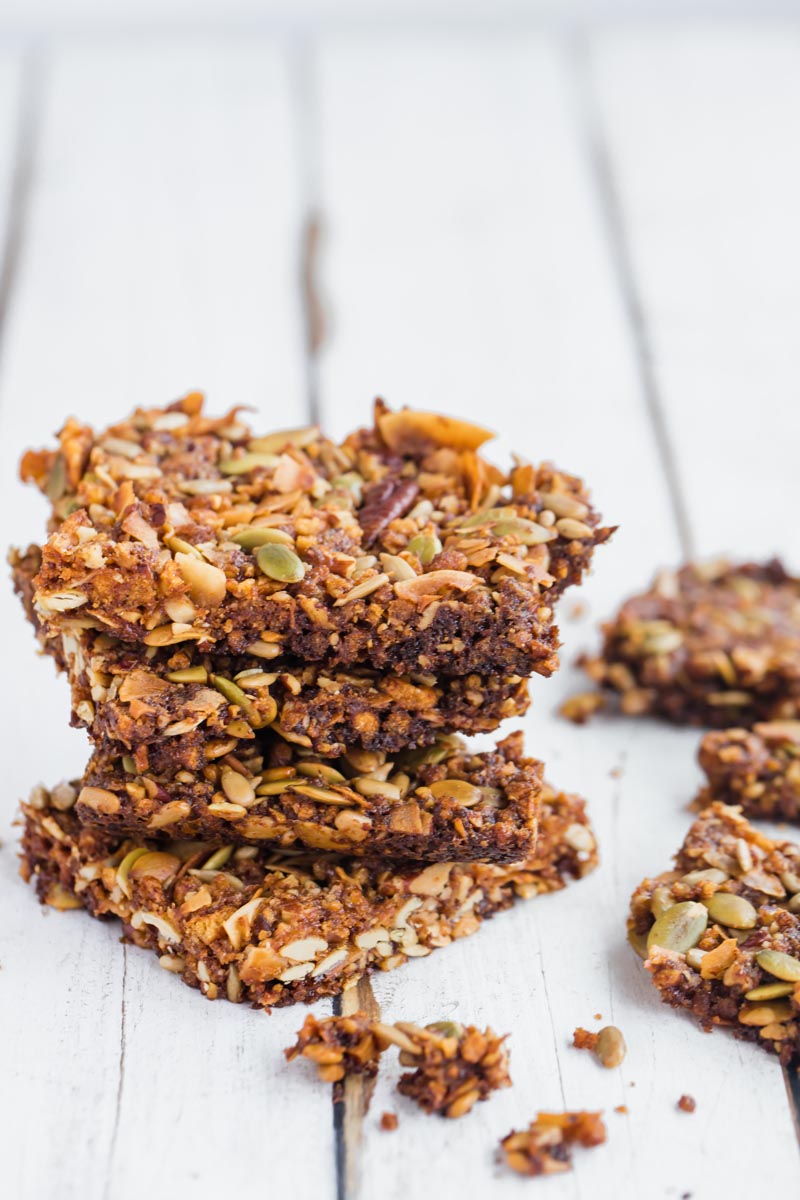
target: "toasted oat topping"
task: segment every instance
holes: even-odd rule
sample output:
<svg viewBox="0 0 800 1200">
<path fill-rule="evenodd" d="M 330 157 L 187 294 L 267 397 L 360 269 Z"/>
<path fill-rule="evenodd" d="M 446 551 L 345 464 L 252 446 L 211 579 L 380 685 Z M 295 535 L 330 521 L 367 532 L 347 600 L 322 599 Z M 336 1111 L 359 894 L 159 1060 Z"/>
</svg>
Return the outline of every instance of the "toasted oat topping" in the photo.
<svg viewBox="0 0 800 1200">
<path fill-rule="evenodd" d="M 613 621 L 604 626 L 604 645 L 600 656 L 582 660 L 590 677 L 608 691 L 619 694 L 621 710 L 627 714 L 656 713 L 676 722 L 714 726 L 751 725 L 756 721 L 793 719 L 800 716 L 800 580 L 788 574 L 778 560 L 762 564 L 690 564 L 677 571 L 662 571 L 649 590 L 626 601 Z M 568 704 L 567 714 L 574 719 L 586 719 L 592 702 L 578 697 Z"/>
<path fill-rule="evenodd" d="M 535 1176 L 562 1173 L 571 1169 L 573 1146 L 578 1145 L 589 1148 L 602 1144 L 606 1139 L 606 1130 L 600 1112 L 577 1111 L 558 1113 L 540 1112 L 525 1131 L 513 1131 L 500 1141 L 502 1152 L 509 1167 L 521 1175 Z"/>
<path fill-rule="evenodd" d="M 641 955 L 663 1000 L 673 1006 L 689 1009 L 705 1029 L 724 1024 L 738 1037 L 751 1040 L 776 1053 L 785 1064 L 798 1060 L 800 1051 L 800 847 L 791 842 L 772 840 L 752 827 L 737 808 L 717 802 L 705 809 L 693 824 L 675 860 L 675 870 L 644 881 L 633 895 L 628 925 L 630 941 Z"/>
</svg>

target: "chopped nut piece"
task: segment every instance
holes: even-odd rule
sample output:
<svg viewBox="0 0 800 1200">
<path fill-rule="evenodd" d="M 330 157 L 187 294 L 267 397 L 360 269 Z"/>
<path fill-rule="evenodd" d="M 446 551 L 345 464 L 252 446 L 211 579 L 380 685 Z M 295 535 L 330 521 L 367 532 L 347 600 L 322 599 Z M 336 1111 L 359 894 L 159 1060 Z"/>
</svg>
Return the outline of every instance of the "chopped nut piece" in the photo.
<svg viewBox="0 0 800 1200">
<path fill-rule="evenodd" d="M 396 1114 L 389 1111 L 382 1113 L 380 1120 L 380 1128 L 384 1131 L 395 1131 L 398 1127 L 398 1118 Z"/>
<path fill-rule="evenodd" d="M 693 1113 L 696 1108 L 696 1101 L 690 1094 L 682 1094 L 677 1103 L 677 1108 L 681 1111 L 687 1113 Z"/>
<path fill-rule="evenodd" d="M 606 1141 L 606 1130 L 600 1112 L 577 1111 L 579 1112 L 552 1113 L 540 1112 L 526 1131 L 513 1131 L 501 1140 L 502 1151 L 509 1167 L 522 1175 L 535 1176 L 565 1172 L 572 1168 L 572 1146 L 594 1147 Z"/>
<path fill-rule="evenodd" d="M 708 725 L 714 727 L 749 726 L 758 721 L 785 721 L 800 718 L 800 579 L 789 575 L 778 560 L 760 564 L 690 564 L 675 572 L 661 574 L 647 591 L 626 601 L 615 618 L 604 627 L 604 644 L 600 656 L 582 660 L 592 681 L 620 695 L 620 708 L 627 714 L 654 713 L 680 724 Z"/>
<path fill-rule="evenodd" d="M 749 825 L 739 809 L 716 802 L 699 813 L 675 859 L 675 870 L 644 881 L 632 896 L 628 928 L 632 939 L 647 939 L 646 966 L 665 1003 L 691 1011 L 705 1030 L 725 1025 L 738 1037 L 750 1040 L 777 1054 L 785 1065 L 800 1060 L 800 847 L 791 842 L 772 840 Z M 653 936 L 653 931 L 672 912 L 689 909 L 706 914 L 689 932 L 686 920 L 680 925 L 687 935 L 673 940 Z M 667 906 L 662 916 L 655 918 L 652 904 L 657 893 Z"/>
</svg>

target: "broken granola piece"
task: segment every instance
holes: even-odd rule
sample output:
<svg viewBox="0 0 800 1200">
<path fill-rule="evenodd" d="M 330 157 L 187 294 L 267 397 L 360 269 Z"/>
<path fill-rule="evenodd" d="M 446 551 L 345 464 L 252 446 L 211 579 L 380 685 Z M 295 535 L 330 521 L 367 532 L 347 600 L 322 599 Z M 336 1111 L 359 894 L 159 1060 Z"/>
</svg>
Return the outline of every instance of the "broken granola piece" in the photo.
<svg viewBox="0 0 800 1200">
<path fill-rule="evenodd" d="M 755 722 L 800 718 L 800 579 L 789 575 L 778 560 L 759 565 L 722 562 L 687 565 L 677 571 L 662 571 L 649 590 L 626 601 L 615 618 L 604 627 L 604 645 L 599 657 L 583 659 L 583 665 L 594 682 L 619 696 L 619 706 L 625 714 L 656 714 L 680 724 L 751 727 Z"/>
<path fill-rule="evenodd" d="M 268 632 L 282 653 L 330 667 L 362 665 L 401 673 L 550 675 L 558 663 L 553 604 L 567 587 L 579 583 L 596 547 L 613 532 L 601 526 L 582 481 L 549 465 L 516 465 L 506 475 L 476 453 L 487 432 L 458 419 L 376 405 L 374 425 L 335 443 L 312 428 L 255 436 L 235 410 L 217 419 L 202 414 L 203 397 L 195 392 L 165 409 L 140 410 L 99 434 L 71 419 L 60 433 L 58 450 L 29 451 L 20 472 L 49 496 L 53 514 L 33 597 L 38 617 L 51 635 L 89 626 L 124 640 L 159 647 L 195 643 L 220 652 L 245 653 Z"/>
<path fill-rule="evenodd" d="M 347 1075 L 362 1074 L 372 1078 L 377 1074 L 380 1055 L 385 1046 L 365 1013 L 359 1012 L 349 1016 L 334 1016 L 320 1019 L 309 1013 L 298 1035 L 296 1044 L 284 1051 L 288 1062 L 299 1056 L 306 1057 L 316 1064 L 319 1077 L 324 1081 L 334 1083 L 340 1081 Z"/>
<path fill-rule="evenodd" d="M 522 734 L 516 733 L 485 754 L 470 753 L 458 738 L 445 738 L 429 749 L 388 757 L 382 753 L 351 750 L 342 759 L 324 760 L 275 736 L 235 747 L 222 740 L 201 773 L 173 771 L 169 758 L 163 768 L 159 744 L 149 748 L 145 766 L 115 750 L 95 753 L 87 767 L 75 809 L 81 819 L 121 834 L 151 837 L 157 833 L 179 838 L 274 844 L 372 857 L 387 856 L 433 862 L 456 859 L 515 863 L 534 852 L 543 764 L 523 756 Z M 584 826 L 564 833 L 565 839 L 588 839 Z"/>
<path fill-rule="evenodd" d="M 478 1101 L 486 1100 L 493 1091 L 511 1085 L 508 1052 L 504 1044 L 508 1035 L 498 1036 L 489 1028 L 483 1031 L 451 1021 L 438 1021 L 423 1027 L 406 1022 L 398 1022 L 390 1026 L 376 1026 L 386 1042 L 392 1042 L 400 1048 L 400 1065 L 414 1067 L 413 1071 L 402 1074 L 397 1086 L 400 1093 L 414 1100 L 424 1111 L 452 1118 L 465 1116 Z"/>
<path fill-rule="evenodd" d="M 589 1148 L 602 1144 L 606 1139 L 606 1131 L 601 1112 L 578 1111 L 559 1113 L 540 1112 L 525 1131 L 513 1131 L 500 1141 L 507 1165 L 520 1174 L 532 1176 L 560 1173 L 570 1170 L 572 1165 L 572 1146 L 579 1145 Z"/>
<path fill-rule="evenodd" d="M 60 909 L 84 907 L 95 917 L 118 916 L 129 941 L 157 952 L 161 965 L 210 998 L 224 997 L 266 1009 L 336 994 L 371 970 L 390 970 L 477 931 L 483 921 L 523 898 L 560 889 L 595 863 L 591 855 L 582 857 L 564 839 L 568 832 L 587 827 L 583 801 L 546 790 L 547 836 L 530 860 L 507 866 L 478 863 L 436 863 L 429 866 L 382 862 L 246 845 L 178 841 L 133 839 L 78 821 L 74 809 L 79 785 L 63 784 L 49 791 L 39 786 L 23 807 L 22 876 L 33 882 L 42 901 Z"/>
<path fill-rule="evenodd" d="M 677 1103 L 677 1108 L 682 1112 L 690 1114 L 695 1112 L 696 1108 L 696 1101 L 692 1095 L 682 1094 Z"/>
<path fill-rule="evenodd" d="M 619 1066 L 624 1059 L 627 1049 L 624 1038 L 620 1030 L 614 1026 L 605 1026 L 596 1033 L 588 1031 L 580 1027 L 576 1028 L 573 1034 L 573 1047 L 590 1050 L 604 1067 L 611 1068 Z"/>
<path fill-rule="evenodd" d="M 757 724 L 750 730 L 736 728 L 707 734 L 702 740 L 698 755 L 700 764 L 708 777 L 709 785 L 704 794 L 708 800 L 719 800 L 727 804 L 739 804 L 747 815 L 775 820 L 800 821 L 800 720 L 776 720 Z"/>
<path fill-rule="evenodd" d="M 397 1115 L 394 1112 L 383 1112 L 380 1119 L 380 1128 L 384 1131 L 395 1131 L 398 1127 L 399 1123 Z"/>
<path fill-rule="evenodd" d="M 664 1002 L 689 1011 L 705 1030 L 724 1025 L 740 1038 L 755 1042 L 778 1056 L 784 1065 L 799 1061 L 800 1048 L 800 847 L 792 842 L 773 840 L 752 827 L 737 808 L 716 802 L 704 809 L 691 827 L 675 859 L 675 869 L 643 882 L 632 896 L 628 938 L 645 959 L 645 965 Z"/>
<path fill-rule="evenodd" d="M 567 698 L 560 707 L 559 711 L 561 715 L 575 724 L 586 724 L 595 713 L 605 708 L 607 704 L 607 698 L 600 692 L 582 692 Z"/>
</svg>

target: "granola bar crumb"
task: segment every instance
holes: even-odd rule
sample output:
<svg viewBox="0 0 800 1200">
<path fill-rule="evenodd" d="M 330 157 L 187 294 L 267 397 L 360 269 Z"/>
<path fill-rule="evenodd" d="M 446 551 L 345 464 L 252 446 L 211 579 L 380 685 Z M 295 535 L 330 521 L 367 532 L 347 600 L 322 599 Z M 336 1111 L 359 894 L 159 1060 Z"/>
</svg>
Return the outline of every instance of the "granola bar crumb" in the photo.
<svg viewBox="0 0 800 1200">
<path fill-rule="evenodd" d="M 582 692 L 572 696 L 563 702 L 559 710 L 560 715 L 572 722 L 580 725 L 584 724 L 597 712 L 606 707 L 607 703 L 606 697 L 601 692 Z"/>
<path fill-rule="evenodd" d="M 560 1173 L 570 1170 L 572 1165 L 572 1147 L 577 1144 L 588 1148 L 603 1144 L 606 1139 L 606 1129 L 600 1112 L 577 1111 L 560 1113 L 540 1112 L 525 1131 L 513 1131 L 500 1141 L 508 1167 L 520 1174 L 532 1176 Z"/>
<path fill-rule="evenodd" d="M 686 1094 L 682 1094 L 677 1103 L 677 1108 L 681 1111 L 687 1113 L 694 1113 L 696 1109 L 696 1102 L 693 1096 Z"/>
<path fill-rule="evenodd" d="M 622 1104 L 615 1107 L 613 1112 L 620 1114 L 628 1114 L 628 1109 L 627 1105 Z"/>
<path fill-rule="evenodd" d="M 396 1114 L 388 1111 L 383 1113 L 380 1119 L 380 1128 L 384 1131 L 388 1132 L 395 1131 L 398 1127 L 399 1122 Z"/>
<path fill-rule="evenodd" d="M 573 1033 L 573 1040 L 572 1045 L 576 1048 L 594 1051 L 597 1044 L 598 1035 L 581 1027 L 577 1027 Z"/>
<path fill-rule="evenodd" d="M 320 1019 L 309 1013 L 298 1033 L 296 1044 L 283 1052 L 289 1062 L 301 1055 L 316 1063 L 319 1077 L 326 1082 L 336 1083 L 348 1075 L 362 1074 L 372 1078 L 376 1075 L 381 1052 L 387 1046 L 377 1036 L 365 1012 L 358 1012 L 350 1016 L 336 1016 Z"/>
<path fill-rule="evenodd" d="M 417 1102 L 424 1111 L 452 1118 L 460 1117 L 468 1113 L 477 1101 L 486 1100 L 493 1091 L 511 1084 L 508 1068 L 509 1056 L 504 1044 L 507 1035 L 498 1036 L 489 1027 L 482 1032 L 474 1026 L 463 1026 L 453 1021 L 439 1021 L 423 1028 L 407 1022 L 398 1022 L 392 1026 L 376 1026 L 380 1035 L 399 1046 L 401 1065 L 416 1068 L 400 1077 L 397 1091 Z"/>
</svg>

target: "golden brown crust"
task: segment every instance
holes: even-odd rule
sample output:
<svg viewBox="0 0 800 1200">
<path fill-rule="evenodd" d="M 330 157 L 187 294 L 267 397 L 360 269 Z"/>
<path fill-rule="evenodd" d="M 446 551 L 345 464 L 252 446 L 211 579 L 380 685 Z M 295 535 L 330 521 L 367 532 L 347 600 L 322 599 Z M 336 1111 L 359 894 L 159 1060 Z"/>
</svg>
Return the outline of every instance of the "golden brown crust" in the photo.
<svg viewBox="0 0 800 1200">
<path fill-rule="evenodd" d="M 73 810 L 76 786 L 64 784 L 50 792 L 38 788 L 23 809 L 22 875 L 34 882 L 42 900 L 58 908 L 86 907 L 93 916 L 117 915 L 130 941 L 157 951 L 164 965 L 211 998 L 224 997 L 266 1008 L 335 994 L 370 970 L 390 969 L 477 930 L 482 921 L 522 898 L 562 888 L 570 876 L 578 877 L 594 866 L 594 856 L 574 851 L 574 832 L 579 827 L 588 830 L 581 800 L 554 793 L 536 855 L 525 863 L 508 866 L 456 863 L 420 867 L 378 864 L 326 855 L 276 853 L 254 847 L 216 846 L 193 843 L 135 842 L 78 822 Z"/>
<path fill-rule="evenodd" d="M 619 693 L 621 710 L 629 715 L 655 713 L 677 723 L 719 727 L 752 725 L 755 721 L 800 718 L 800 580 L 788 574 L 777 560 L 762 564 L 690 564 L 675 572 L 662 572 L 649 590 L 626 601 L 613 621 L 604 626 L 604 644 L 600 657 L 582 660 L 591 678 L 610 692 Z M 566 714 L 582 720 L 591 713 L 588 699 L 578 696 Z"/>
<path fill-rule="evenodd" d="M 716 802 L 705 809 L 691 827 L 675 861 L 675 869 L 642 883 L 632 897 L 628 927 L 630 941 L 646 960 L 645 965 L 666 1004 L 689 1010 L 705 1029 L 724 1024 L 739 1038 L 750 1040 L 779 1055 L 783 1063 L 797 1062 L 800 1048 L 800 850 L 793 842 L 772 840 L 754 829 L 736 808 Z"/>
<path fill-rule="evenodd" d="M 552 603 L 567 586 L 579 582 L 596 544 L 608 539 L 580 481 L 549 466 L 516 466 L 507 478 L 475 453 L 484 431 L 454 419 L 377 407 L 375 428 L 354 433 L 338 446 L 311 429 L 256 439 L 234 411 L 218 420 L 202 416 L 202 398 L 194 394 L 164 410 L 142 410 L 98 435 L 72 421 L 62 431 L 59 451 L 28 452 L 21 473 L 48 493 L 53 503 L 52 533 L 44 549 L 35 600 L 39 616 L 52 633 L 86 622 L 125 640 L 160 646 L 195 641 L 237 654 L 245 651 L 267 631 L 284 652 L 331 666 L 363 663 L 400 672 L 550 674 L 557 662 Z"/>
</svg>

